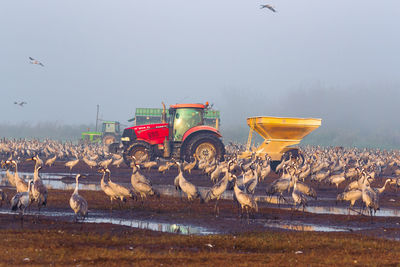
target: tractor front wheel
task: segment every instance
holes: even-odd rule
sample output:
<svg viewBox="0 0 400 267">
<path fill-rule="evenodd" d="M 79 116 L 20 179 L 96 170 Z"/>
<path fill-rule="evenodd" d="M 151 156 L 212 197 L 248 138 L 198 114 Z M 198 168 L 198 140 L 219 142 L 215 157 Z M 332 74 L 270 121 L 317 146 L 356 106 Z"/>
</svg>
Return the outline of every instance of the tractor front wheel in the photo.
<svg viewBox="0 0 400 267">
<path fill-rule="evenodd" d="M 125 151 L 123 155 L 125 163 L 130 167 L 131 162 L 133 161 L 133 157 L 134 157 L 137 164 L 138 164 L 151 159 L 152 154 L 150 145 L 144 142 L 136 142 L 132 144 Z"/>
</svg>

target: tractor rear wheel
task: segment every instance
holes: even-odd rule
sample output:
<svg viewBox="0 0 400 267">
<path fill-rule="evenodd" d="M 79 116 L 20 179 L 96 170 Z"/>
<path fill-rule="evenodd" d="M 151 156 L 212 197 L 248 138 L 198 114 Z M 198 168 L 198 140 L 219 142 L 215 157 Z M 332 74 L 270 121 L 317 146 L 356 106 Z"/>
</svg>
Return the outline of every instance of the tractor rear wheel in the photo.
<svg viewBox="0 0 400 267">
<path fill-rule="evenodd" d="M 127 164 L 129 168 L 132 161 L 133 161 L 132 157 L 136 158 L 136 163 L 138 164 L 148 160 L 151 160 L 152 155 L 151 150 L 151 146 L 148 144 L 144 142 L 135 142 L 128 147 L 123 154 L 124 160 L 126 164 Z"/>
<path fill-rule="evenodd" d="M 116 137 L 113 135 L 108 134 L 108 135 L 103 136 L 102 140 L 103 144 L 107 145 L 107 146 L 111 144 L 116 142 Z"/>
<path fill-rule="evenodd" d="M 300 157 L 300 155 L 298 154 L 300 154 L 298 149 L 296 148 L 289 150 L 285 152 L 282 156 L 282 159 L 281 160 L 285 161 L 289 160 L 290 156 L 292 156 L 292 158 L 296 158 L 296 159 Z"/>
<path fill-rule="evenodd" d="M 193 137 L 187 145 L 185 155 L 184 155 L 186 160 L 190 160 L 190 157 L 194 155 L 196 156 L 198 160 L 204 159 L 210 162 L 214 160 L 218 162 L 219 161 L 223 160 L 225 152 L 224 146 L 222 142 L 219 138 L 214 135 L 208 134 L 198 134 L 197 136 Z"/>
</svg>

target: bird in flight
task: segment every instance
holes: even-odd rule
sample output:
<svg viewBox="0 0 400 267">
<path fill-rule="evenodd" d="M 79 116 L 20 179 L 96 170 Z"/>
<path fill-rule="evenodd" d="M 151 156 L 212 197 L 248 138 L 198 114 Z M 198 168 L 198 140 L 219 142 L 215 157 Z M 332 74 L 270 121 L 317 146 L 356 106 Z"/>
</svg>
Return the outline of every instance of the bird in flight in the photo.
<svg viewBox="0 0 400 267">
<path fill-rule="evenodd" d="M 260 9 L 267 8 L 274 12 L 276 12 L 275 8 L 268 4 L 264 5 L 261 5 Z"/>
<path fill-rule="evenodd" d="M 25 106 L 23 105 L 28 103 L 24 101 L 19 102 L 15 101 L 14 104 L 19 105 L 22 107 Z"/>
<path fill-rule="evenodd" d="M 32 64 L 40 65 L 40 66 L 44 67 L 44 65 L 40 62 L 37 60 L 31 57 L 29 57 L 31 65 Z"/>
</svg>

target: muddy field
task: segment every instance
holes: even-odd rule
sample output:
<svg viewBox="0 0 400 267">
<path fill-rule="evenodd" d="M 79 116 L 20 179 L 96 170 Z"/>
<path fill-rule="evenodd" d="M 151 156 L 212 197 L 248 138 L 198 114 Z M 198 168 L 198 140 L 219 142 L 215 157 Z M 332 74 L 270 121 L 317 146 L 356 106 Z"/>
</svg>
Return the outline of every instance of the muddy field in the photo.
<svg viewBox="0 0 400 267">
<path fill-rule="evenodd" d="M 337 189 L 327 185 L 314 186 L 319 199 L 310 201 L 306 212 L 291 210 L 291 205 L 285 204 L 280 206 L 259 200 L 259 211 L 248 220 L 238 216 L 237 207 L 229 198 L 230 192 L 219 202 L 220 212 L 217 217 L 214 212 L 214 202 L 202 204 L 197 200 L 191 204 L 174 194 L 173 181 L 178 172 L 174 167 L 164 175 L 154 170 L 142 171 L 162 193 L 160 198 L 150 197 L 143 204 L 132 200 L 120 206 L 115 202 L 111 213 L 109 200 L 101 190 L 80 190 L 80 194 L 85 197 L 89 205 L 89 220 L 84 223 L 73 223 L 73 213 L 68 204 L 74 184 L 74 174 L 78 172 L 87 175 L 80 187 L 99 185 L 101 176 L 82 163 L 78 164 L 71 173 L 63 166 L 63 162 L 58 162 L 52 167 L 44 167 L 41 172 L 49 188 L 48 205 L 39 212 L 34 205 L 22 221 L 17 214 L 9 212 L 9 204 L 4 203 L 0 209 L 0 228 L 3 242 L 1 252 L 2 264 L 31 264 L 35 265 L 52 264 L 78 265 L 95 264 L 127 265 L 131 263 L 139 263 L 144 265 L 163 264 L 199 265 L 204 263 L 216 265 L 226 262 L 238 265 L 271 264 L 292 265 L 296 263 L 311 264 L 333 264 L 337 263 L 370 265 L 389 264 L 395 265 L 400 263 L 400 193 L 392 186 L 382 194 L 380 200 L 381 209 L 371 223 L 370 217 L 353 212 L 347 216 L 347 203 L 335 203 L 337 192 L 343 192 L 344 184 Z M 121 168 L 111 168 L 111 178 L 114 182 L 129 185 L 131 169 L 121 165 Z M 211 186 L 210 179 L 195 170 L 191 175 L 184 174 L 192 183 L 203 188 Z M 263 201 L 267 184 L 277 177 L 274 173 L 259 185 L 256 194 Z M 25 162 L 19 165 L 19 173 L 33 172 L 33 163 Z M 59 189 L 53 185 L 52 180 L 59 180 L 69 188 Z M 6 186 L 2 189 L 11 197 L 16 191 Z M 385 177 L 381 177 L 373 186 L 382 186 Z M 373 258 L 374 253 L 380 256 Z"/>
</svg>

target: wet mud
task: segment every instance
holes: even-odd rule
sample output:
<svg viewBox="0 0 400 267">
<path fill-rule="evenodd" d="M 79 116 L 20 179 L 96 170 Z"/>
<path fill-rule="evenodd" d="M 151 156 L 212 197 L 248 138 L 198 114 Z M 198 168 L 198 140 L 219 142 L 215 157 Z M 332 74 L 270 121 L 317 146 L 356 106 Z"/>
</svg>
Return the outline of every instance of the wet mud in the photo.
<svg viewBox="0 0 400 267">
<path fill-rule="evenodd" d="M 158 173 L 156 169 L 140 171 L 152 181 L 154 185 L 161 193 L 161 198 L 149 197 L 144 202 L 131 200 L 121 205 L 115 202 L 111 211 L 110 201 L 100 188 L 100 181 L 101 175 L 81 162 L 71 171 L 63 166 L 63 162 L 56 162 L 55 166 L 42 168 L 41 176 L 49 191 L 48 205 L 39 211 L 35 204 L 31 206 L 24 219 L 26 224 L 30 222 L 32 228 L 39 224 L 47 224 L 51 225 L 55 222 L 73 222 L 73 213 L 69 206 L 69 199 L 75 186 L 74 174 L 79 173 L 86 175 L 85 179 L 80 180 L 80 194 L 85 197 L 89 205 L 89 217 L 84 223 L 95 223 L 97 229 L 108 228 L 110 224 L 115 229 L 138 228 L 161 232 L 202 235 L 219 234 L 233 234 L 258 231 L 311 231 L 356 233 L 393 240 L 400 240 L 400 192 L 394 187 L 389 187 L 380 197 L 380 204 L 381 208 L 371 220 L 370 216 L 360 214 L 361 203 L 356 203 L 354 211 L 347 211 L 348 203 L 336 203 L 335 199 L 338 193 L 342 192 L 346 184 L 341 184 L 339 188 L 329 185 L 308 183 L 317 191 L 318 199 L 309 201 L 309 206 L 304 210 L 295 210 L 289 202 L 278 206 L 275 199 L 266 197 L 265 187 L 278 176 L 274 173 L 259 184 L 255 193 L 258 199 L 259 211 L 247 217 L 239 215 L 237 205 L 231 200 L 233 191 L 227 191 L 223 199 L 218 202 L 219 212 L 218 216 L 214 211 L 215 202 L 201 204 L 199 200 L 188 202 L 185 198 L 181 199 L 173 186 L 173 181 L 178 172 L 174 167 L 165 174 Z M 3 203 L 0 209 L 1 229 L 17 229 L 21 227 L 21 217 L 17 214 L 10 211 L 9 204 Z M 115 182 L 129 186 L 131 173 L 131 169 L 122 164 L 120 168 L 111 168 L 111 179 Z M 186 178 L 204 191 L 213 184 L 210 179 L 199 171 L 195 170 L 190 174 L 185 174 Z M 21 177 L 30 178 L 33 168 L 33 163 L 25 162 L 19 165 L 19 173 Z M 1 189 L 7 193 L 9 200 L 15 193 L 15 189 L 9 187 L 3 177 Z M 376 187 L 382 186 L 386 177 L 381 177 L 372 185 Z M 290 194 L 284 197 L 290 202 Z"/>
</svg>

